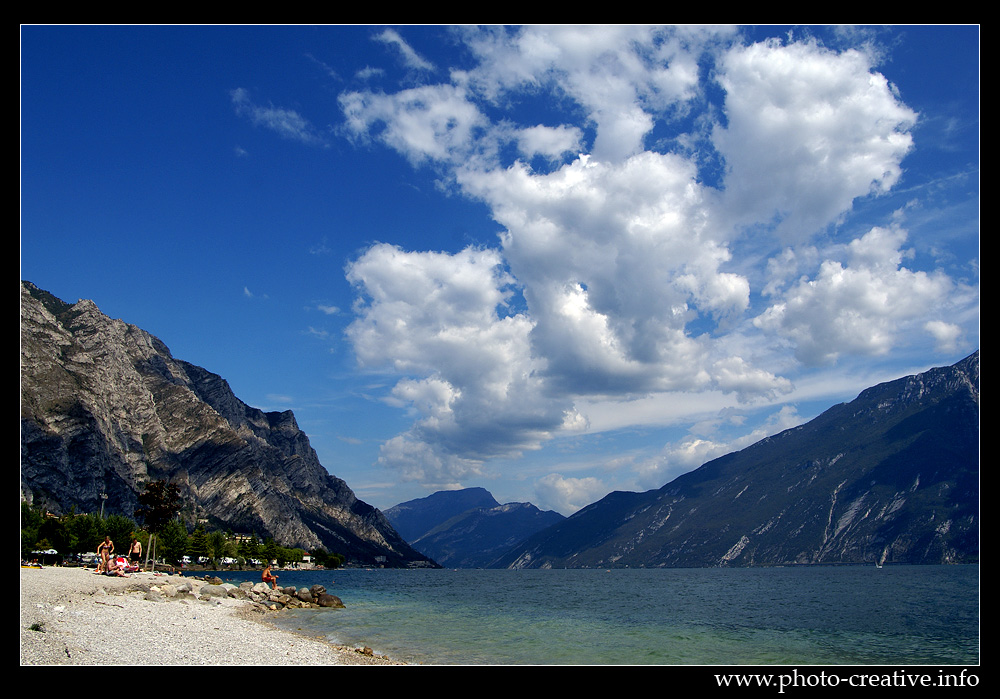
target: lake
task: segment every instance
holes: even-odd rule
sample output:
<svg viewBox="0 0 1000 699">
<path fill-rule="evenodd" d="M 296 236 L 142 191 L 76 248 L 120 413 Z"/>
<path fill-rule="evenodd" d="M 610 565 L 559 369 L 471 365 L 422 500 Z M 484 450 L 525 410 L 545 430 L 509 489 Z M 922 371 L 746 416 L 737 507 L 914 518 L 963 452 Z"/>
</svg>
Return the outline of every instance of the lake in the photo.
<svg viewBox="0 0 1000 699">
<path fill-rule="evenodd" d="M 368 645 L 375 651 L 409 663 L 531 665 L 941 665 L 979 664 L 980 654 L 979 566 L 836 566 L 760 568 L 565 570 L 427 570 L 345 569 L 329 571 L 278 571 L 280 586 L 308 587 L 319 583 L 343 600 L 347 609 L 289 610 L 274 617 L 280 627 L 347 645 Z M 215 573 L 227 582 L 259 581 L 259 572 L 222 572 Z"/>
</svg>

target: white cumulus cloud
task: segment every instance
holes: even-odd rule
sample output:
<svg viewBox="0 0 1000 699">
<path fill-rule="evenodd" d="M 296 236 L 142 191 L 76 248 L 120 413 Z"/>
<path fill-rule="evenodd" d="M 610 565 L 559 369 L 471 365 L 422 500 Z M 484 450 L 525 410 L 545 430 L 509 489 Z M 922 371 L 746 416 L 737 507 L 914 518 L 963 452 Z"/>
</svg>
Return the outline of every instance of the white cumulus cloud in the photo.
<svg viewBox="0 0 1000 699">
<path fill-rule="evenodd" d="M 869 56 L 858 49 L 836 53 L 811 42 L 784 44 L 770 41 L 732 49 L 722 57 L 719 80 L 726 92 L 725 109 L 727 124 L 716 127 L 713 140 L 727 163 L 725 199 L 726 212 L 739 224 L 776 223 L 776 233 L 785 241 L 804 241 L 851 209 L 855 198 L 889 190 L 901 176 L 901 161 L 914 145 L 910 132 L 918 115 L 900 101 L 883 75 L 873 71 Z"/>
<path fill-rule="evenodd" d="M 910 270 L 901 265 L 904 254 L 899 248 L 906 238 L 906 232 L 901 229 L 874 228 L 861 238 L 851 241 L 846 250 L 846 260 L 825 259 L 813 278 L 803 278 L 754 321 L 757 327 L 792 339 L 798 359 L 807 364 L 831 363 L 844 353 L 871 355 L 885 354 L 893 347 L 897 333 L 907 321 L 921 318 L 944 302 L 952 287 L 952 281 L 944 274 Z"/>
<path fill-rule="evenodd" d="M 412 428 L 384 444 L 381 460 L 411 477 L 442 484 L 480 473 L 489 459 L 537 448 L 552 436 L 591 425 L 585 406 L 656 405 L 648 396 L 728 395 L 738 401 L 773 400 L 793 390 L 789 368 L 833 363 L 843 356 L 885 355 L 916 328 L 943 347 L 955 347 L 960 330 L 941 316 L 954 284 L 943 271 L 908 267 L 907 232 L 897 225 L 875 226 L 852 241 L 830 235 L 860 199 L 885 194 L 900 181 L 917 117 L 874 65 L 871 53 L 857 49 L 835 51 L 812 41 L 744 43 L 730 28 L 563 27 L 463 28 L 455 33 L 475 59 L 474 65 L 451 71 L 447 80 L 387 92 L 355 91 L 339 96 L 346 129 L 358 141 L 390 147 L 415 165 L 433 164 L 458 193 L 485 204 L 502 231 L 494 247 L 430 253 L 378 243 L 362 253 L 346 270 L 359 298 L 348 336 L 362 365 L 398 375 L 389 399 L 412 414 Z M 597 483 L 552 477 L 545 481 L 548 497 L 568 507 Z M 510 107 L 522 96 L 556 105 L 542 122 Z M 715 452 L 710 439 L 678 446 L 695 460 Z M 700 168 L 713 159 L 721 163 L 721 177 L 707 180 Z M 720 87 L 722 95 L 714 106 L 706 95 Z M 708 56 L 715 70 L 699 69 Z"/>
</svg>

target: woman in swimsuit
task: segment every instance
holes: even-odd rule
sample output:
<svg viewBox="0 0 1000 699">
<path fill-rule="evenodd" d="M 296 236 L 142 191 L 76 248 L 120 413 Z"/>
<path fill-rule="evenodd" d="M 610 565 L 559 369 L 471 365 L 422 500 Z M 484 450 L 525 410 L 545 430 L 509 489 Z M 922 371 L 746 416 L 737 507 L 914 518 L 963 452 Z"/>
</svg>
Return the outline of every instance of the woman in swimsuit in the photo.
<svg viewBox="0 0 1000 699">
<path fill-rule="evenodd" d="M 104 541 L 98 546 L 98 552 L 101 557 L 101 572 L 109 572 L 109 559 L 114 550 L 114 545 L 109 536 L 105 536 Z"/>
</svg>

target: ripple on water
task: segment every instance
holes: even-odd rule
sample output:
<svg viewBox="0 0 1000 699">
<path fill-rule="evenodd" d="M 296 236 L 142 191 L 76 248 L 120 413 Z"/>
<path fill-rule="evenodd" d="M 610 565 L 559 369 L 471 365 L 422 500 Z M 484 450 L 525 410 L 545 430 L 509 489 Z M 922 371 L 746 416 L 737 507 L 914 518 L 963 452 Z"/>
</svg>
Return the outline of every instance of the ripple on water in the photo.
<svg viewBox="0 0 1000 699">
<path fill-rule="evenodd" d="M 347 609 L 290 611 L 280 614 L 278 624 L 347 645 L 367 645 L 398 660 L 447 664 L 958 664 L 979 662 L 978 566 L 924 566 L 881 569 L 854 567 L 747 569 L 503 571 L 483 570 L 347 570 L 282 574 L 282 583 L 306 587 L 318 581 L 344 600 Z"/>
</svg>

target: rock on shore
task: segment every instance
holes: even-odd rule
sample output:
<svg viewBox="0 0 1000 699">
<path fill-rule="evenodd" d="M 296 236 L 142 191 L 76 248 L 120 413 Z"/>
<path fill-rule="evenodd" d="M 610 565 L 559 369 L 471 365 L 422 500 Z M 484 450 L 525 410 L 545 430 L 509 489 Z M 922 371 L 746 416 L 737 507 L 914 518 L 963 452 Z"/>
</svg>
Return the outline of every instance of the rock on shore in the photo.
<svg viewBox="0 0 1000 699">
<path fill-rule="evenodd" d="M 372 654 L 370 650 L 339 646 L 272 627 L 267 622 L 267 607 L 336 605 L 337 600 L 324 599 L 325 590 L 269 591 L 259 584 L 238 587 L 172 576 L 138 573 L 126 578 L 103 576 L 80 568 L 20 569 L 20 665 L 315 665 L 400 664 Z"/>
</svg>

